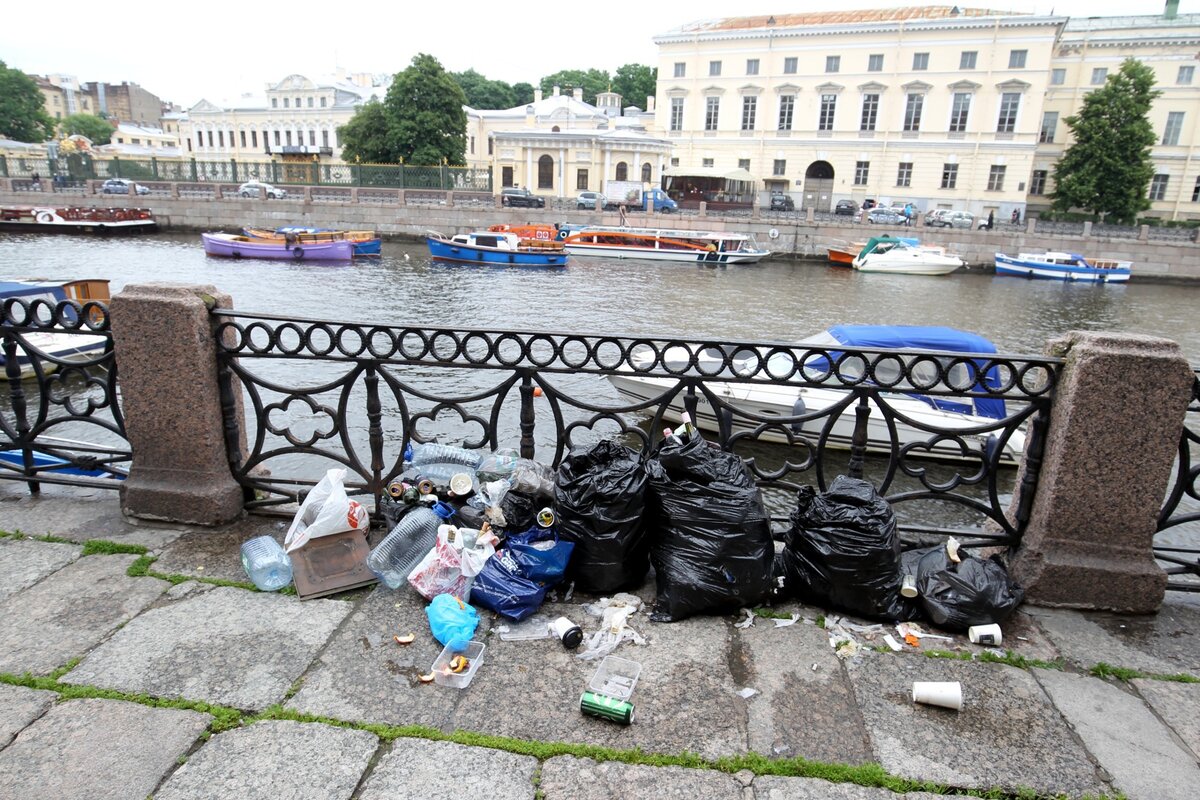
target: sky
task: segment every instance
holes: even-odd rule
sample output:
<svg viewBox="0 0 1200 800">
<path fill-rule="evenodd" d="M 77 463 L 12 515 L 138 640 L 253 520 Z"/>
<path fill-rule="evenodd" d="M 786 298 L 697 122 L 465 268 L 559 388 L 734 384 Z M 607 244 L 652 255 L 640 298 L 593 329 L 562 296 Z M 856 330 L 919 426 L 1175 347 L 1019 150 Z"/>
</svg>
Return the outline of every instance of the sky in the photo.
<svg viewBox="0 0 1200 800">
<path fill-rule="evenodd" d="M 186 109 L 202 99 L 218 100 L 254 92 L 295 72 L 318 80 L 340 67 L 352 72 L 393 74 L 406 68 L 416 53 L 431 53 L 449 72 L 473 69 L 491 79 L 537 84 L 542 76 L 567 69 L 602 69 L 611 73 L 626 63 L 657 64 L 657 51 L 652 37 L 693 21 L 724 17 L 922 5 L 946 5 L 1064 16 L 1158 14 L 1165 0 L 909 0 L 691 0 L 684 2 L 521 0 L 503 4 L 490 0 L 459 0 L 449 7 L 434 3 L 361 0 L 344 4 L 306 0 L 272 3 L 220 0 L 164 4 L 108 3 L 55 0 L 50 11 L 36 3 L 7 4 L 0 33 L 0 61 L 30 74 L 67 74 L 81 81 L 131 82 Z M 1200 0 L 1180 0 L 1179 13 L 1200 13 Z"/>
</svg>

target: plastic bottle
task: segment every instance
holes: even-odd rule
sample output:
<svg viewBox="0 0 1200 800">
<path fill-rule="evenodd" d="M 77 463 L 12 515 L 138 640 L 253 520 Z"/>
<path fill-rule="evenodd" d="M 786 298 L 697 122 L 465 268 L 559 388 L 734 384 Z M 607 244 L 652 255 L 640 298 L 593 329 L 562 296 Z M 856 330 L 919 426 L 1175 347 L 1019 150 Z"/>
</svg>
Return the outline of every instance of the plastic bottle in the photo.
<svg viewBox="0 0 1200 800">
<path fill-rule="evenodd" d="M 453 509 L 441 503 L 436 503 L 431 507 L 417 507 L 406 515 L 369 554 L 366 562 L 368 567 L 388 588 L 397 589 L 406 583 L 408 574 L 435 544 L 438 528 L 453 516 Z"/>
<path fill-rule="evenodd" d="M 501 449 L 485 455 L 478 465 L 477 474 L 481 481 L 492 481 L 508 478 L 516 467 L 519 460 L 519 452 L 509 449 Z"/>
<path fill-rule="evenodd" d="M 405 459 L 415 466 L 430 464 L 456 464 L 474 468 L 478 466 L 481 457 L 478 451 L 434 443 L 410 443 L 405 452 Z"/>
<path fill-rule="evenodd" d="M 456 475 L 466 473 L 474 480 L 475 474 L 475 468 L 459 464 L 438 462 L 440 463 L 429 463 L 414 467 L 414 471 L 422 478 L 428 479 L 441 486 L 449 485 L 451 479 Z"/>
<path fill-rule="evenodd" d="M 291 561 L 283 547 L 270 536 L 260 536 L 244 542 L 241 548 L 241 560 L 245 572 L 260 591 L 276 591 L 291 583 L 293 574 Z"/>
</svg>

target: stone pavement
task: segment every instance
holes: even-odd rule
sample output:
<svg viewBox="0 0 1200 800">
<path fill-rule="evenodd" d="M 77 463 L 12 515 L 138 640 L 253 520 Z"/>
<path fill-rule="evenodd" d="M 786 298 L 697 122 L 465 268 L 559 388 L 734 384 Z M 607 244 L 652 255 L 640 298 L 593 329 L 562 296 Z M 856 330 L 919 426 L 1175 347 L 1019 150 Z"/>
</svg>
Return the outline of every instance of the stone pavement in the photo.
<svg viewBox="0 0 1200 800">
<path fill-rule="evenodd" d="M 114 493 L 45 486 L 36 500 L 19 484 L 0 486 L 0 530 L 25 536 L 0 536 L 0 800 L 35 798 L 359 798 L 529 799 L 660 798 L 767 800 L 925 798 L 974 790 L 1019 797 L 1119 796 L 1148 800 L 1200 797 L 1200 684 L 1165 679 L 1200 675 L 1200 598 L 1169 596 L 1161 614 L 1143 618 L 1026 607 L 1004 625 L 1008 655 L 973 645 L 960 635 L 892 653 L 877 632 L 840 628 L 836 613 L 789 603 L 772 612 L 800 615 L 795 625 L 761 617 L 744 629 L 735 615 L 655 625 L 641 612 L 630 620 L 648 644 L 624 644 L 616 654 L 642 663 L 635 723 L 627 728 L 581 715 L 578 699 L 596 665 L 579 659 L 555 641 L 502 642 L 487 612 L 477 635 L 488 647 L 472 686 L 461 691 L 419 683 L 441 647 L 430 637 L 423 602 L 414 592 L 373 588 L 309 602 L 220 583 L 245 583 L 238 556 L 239 543 L 264 531 L 281 538 L 286 521 L 255 517 L 213 531 L 124 519 Z M 958 680 L 965 705 L 959 712 L 912 704 L 910 690 L 915 680 Z M 544 612 L 592 625 L 575 597 L 547 604 Z M 836 654 L 829 639 L 854 638 L 857 651 Z M 392 636 L 416 632 L 416 642 L 400 647 Z M 652 579 L 638 594 L 653 601 Z M 95 539 L 123 547 L 83 546 Z"/>
</svg>

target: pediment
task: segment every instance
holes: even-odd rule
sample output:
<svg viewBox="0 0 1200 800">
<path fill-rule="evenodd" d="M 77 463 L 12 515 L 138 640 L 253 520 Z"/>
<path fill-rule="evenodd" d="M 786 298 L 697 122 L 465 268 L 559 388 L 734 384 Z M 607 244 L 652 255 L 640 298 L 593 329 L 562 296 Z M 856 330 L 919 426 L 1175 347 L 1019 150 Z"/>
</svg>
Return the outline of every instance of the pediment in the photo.
<svg viewBox="0 0 1200 800">
<path fill-rule="evenodd" d="M 787 83 L 775 87 L 776 94 L 795 94 L 800 92 L 803 88 L 795 84 Z"/>
<path fill-rule="evenodd" d="M 881 83 L 874 81 L 862 84 L 857 87 L 862 93 L 883 93 L 888 87 Z"/>
<path fill-rule="evenodd" d="M 738 88 L 738 93 L 742 95 L 757 95 L 761 94 L 763 90 L 761 86 L 750 84 L 748 84 Z"/>
<path fill-rule="evenodd" d="M 688 89 L 679 86 L 675 86 L 665 90 L 666 95 L 672 97 L 682 97 L 688 95 Z"/>
<path fill-rule="evenodd" d="M 724 94 L 726 90 L 724 87 L 713 85 L 703 89 L 703 94 L 706 96 L 716 96 Z"/>
<path fill-rule="evenodd" d="M 815 91 L 822 94 L 837 93 L 843 91 L 845 87 L 842 85 L 830 82 L 829 82 L 816 86 Z"/>
<path fill-rule="evenodd" d="M 195 113 L 215 113 L 223 111 L 222 108 L 207 100 L 202 99 L 190 109 L 190 112 Z"/>
<path fill-rule="evenodd" d="M 305 90 L 310 90 L 316 88 L 315 84 L 305 76 L 298 74 L 293 74 L 286 77 L 278 83 L 273 86 L 272 90 L 278 91 Z"/>
<path fill-rule="evenodd" d="M 1017 79 L 1012 79 L 995 85 L 999 91 L 1018 92 L 1024 92 L 1031 88 L 1033 84 Z"/>
<path fill-rule="evenodd" d="M 983 87 L 982 85 L 968 80 L 961 80 L 948 85 L 948 87 L 951 91 L 962 92 L 973 92 Z"/>
<path fill-rule="evenodd" d="M 907 93 L 925 93 L 931 90 L 933 87 L 932 85 L 921 81 L 912 81 L 901 85 L 901 86 Z"/>
</svg>

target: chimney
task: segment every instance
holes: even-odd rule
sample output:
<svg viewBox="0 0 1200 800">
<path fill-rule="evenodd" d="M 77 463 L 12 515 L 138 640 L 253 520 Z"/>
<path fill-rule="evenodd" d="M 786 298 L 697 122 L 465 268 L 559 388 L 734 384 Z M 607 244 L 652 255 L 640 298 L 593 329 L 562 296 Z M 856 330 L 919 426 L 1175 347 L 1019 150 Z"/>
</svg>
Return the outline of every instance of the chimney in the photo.
<svg viewBox="0 0 1200 800">
<path fill-rule="evenodd" d="M 655 110 L 655 95 L 647 95 L 646 102 L 646 108 L 647 112 L 653 113 Z"/>
<path fill-rule="evenodd" d="M 554 85 L 553 88 L 553 96 L 555 97 L 560 96 L 560 88 L 558 85 Z"/>
<path fill-rule="evenodd" d="M 543 98 L 542 90 L 539 88 L 535 88 L 534 93 L 534 103 L 540 103 Z"/>
<path fill-rule="evenodd" d="M 581 87 L 577 87 L 573 89 L 572 95 L 574 100 L 582 102 L 583 98 L 583 91 Z"/>
<path fill-rule="evenodd" d="M 1164 15 L 1164 19 L 1172 20 L 1176 18 L 1178 12 L 1179 0 L 1166 0 Z"/>
</svg>

